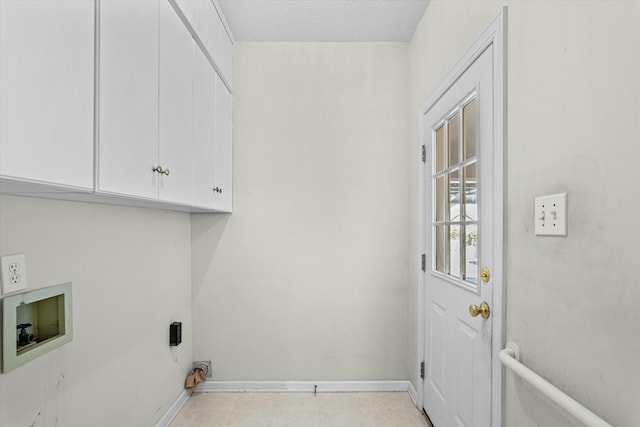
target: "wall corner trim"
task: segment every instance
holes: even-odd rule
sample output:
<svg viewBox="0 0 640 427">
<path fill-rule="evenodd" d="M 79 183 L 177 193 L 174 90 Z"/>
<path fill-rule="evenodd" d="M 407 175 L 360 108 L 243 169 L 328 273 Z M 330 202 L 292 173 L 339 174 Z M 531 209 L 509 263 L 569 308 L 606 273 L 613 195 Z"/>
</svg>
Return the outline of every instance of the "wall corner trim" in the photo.
<svg viewBox="0 0 640 427">
<path fill-rule="evenodd" d="M 418 394 L 416 389 L 411 381 L 409 381 L 409 387 L 408 392 L 412 400 L 412 401 L 417 408 L 422 409 L 422 405 L 418 403 Z"/>
<path fill-rule="evenodd" d="M 167 410 L 163 415 L 156 423 L 153 427 L 168 427 L 188 400 L 192 393 L 190 390 L 184 389 L 178 396 L 175 401 L 171 404 Z"/>
</svg>

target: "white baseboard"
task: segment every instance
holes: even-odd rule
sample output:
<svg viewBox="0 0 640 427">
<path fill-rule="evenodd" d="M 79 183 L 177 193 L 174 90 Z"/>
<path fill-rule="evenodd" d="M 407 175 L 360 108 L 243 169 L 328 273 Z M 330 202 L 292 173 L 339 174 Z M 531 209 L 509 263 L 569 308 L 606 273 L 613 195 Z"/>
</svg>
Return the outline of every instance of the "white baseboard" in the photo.
<svg viewBox="0 0 640 427">
<path fill-rule="evenodd" d="M 410 381 L 404 380 L 396 381 L 207 381 L 199 384 L 194 392 L 314 392 L 314 390 L 318 392 L 408 392 L 417 395 Z"/>
<path fill-rule="evenodd" d="M 173 420 L 185 404 L 191 395 L 192 391 L 184 389 L 172 404 L 163 415 L 156 423 L 154 427 L 168 427 Z"/>
</svg>

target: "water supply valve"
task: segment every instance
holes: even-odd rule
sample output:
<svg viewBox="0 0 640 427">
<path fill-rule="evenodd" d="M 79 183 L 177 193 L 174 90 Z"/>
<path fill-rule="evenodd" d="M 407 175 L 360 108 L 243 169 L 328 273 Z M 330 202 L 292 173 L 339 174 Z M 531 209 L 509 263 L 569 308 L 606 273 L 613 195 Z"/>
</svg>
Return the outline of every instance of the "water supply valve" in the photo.
<svg viewBox="0 0 640 427">
<path fill-rule="evenodd" d="M 16 328 L 21 330 L 18 336 L 18 346 L 24 346 L 28 344 L 33 340 L 33 336 L 32 336 L 26 332 L 26 329 L 32 326 L 32 324 L 30 323 L 25 323 L 21 324 L 18 324 Z"/>
</svg>

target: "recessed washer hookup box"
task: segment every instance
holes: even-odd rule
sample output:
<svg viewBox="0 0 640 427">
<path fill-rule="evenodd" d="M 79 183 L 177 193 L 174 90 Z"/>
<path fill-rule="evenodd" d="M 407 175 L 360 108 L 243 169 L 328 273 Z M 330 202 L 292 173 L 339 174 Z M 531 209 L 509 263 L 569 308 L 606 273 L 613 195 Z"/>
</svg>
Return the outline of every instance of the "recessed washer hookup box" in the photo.
<svg viewBox="0 0 640 427">
<path fill-rule="evenodd" d="M 72 317 L 72 283 L 64 283 L 58 285 L 9 296 L 3 299 L 3 373 L 12 370 L 40 356 L 69 342 L 73 339 Z"/>
</svg>

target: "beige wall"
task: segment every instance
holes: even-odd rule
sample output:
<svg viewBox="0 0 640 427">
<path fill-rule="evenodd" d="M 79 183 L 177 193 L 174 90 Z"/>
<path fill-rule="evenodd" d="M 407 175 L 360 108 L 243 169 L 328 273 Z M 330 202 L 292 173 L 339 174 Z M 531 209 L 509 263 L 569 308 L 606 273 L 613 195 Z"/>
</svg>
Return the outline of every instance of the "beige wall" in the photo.
<svg viewBox="0 0 640 427">
<path fill-rule="evenodd" d="M 414 337 L 409 327 L 407 272 L 408 200 L 407 150 L 408 128 L 408 45 L 402 44 L 237 43 L 234 49 L 234 211 L 230 216 L 194 215 L 192 225 L 194 338 L 194 357 L 211 359 L 216 380 L 344 380 L 407 379 L 412 355 L 406 351 Z"/>
<path fill-rule="evenodd" d="M 29 289 L 39 288 L 69 281 L 73 283 L 73 316 L 74 338 L 72 342 L 9 372 L 0 374 L 0 426 L 130 427 L 151 426 L 159 419 L 182 391 L 185 377 L 191 367 L 190 215 L 162 211 L 18 197 L 0 196 L 0 255 L 25 253 Z M 183 321 L 183 343 L 177 347 L 168 347 L 168 325 L 174 321 Z"/>
<path fill-rule="evenodd" d="M 616 426 L 640 425 L 640 363 L 640 317 L 636 308 L 640 295 L 639 245 L 640 177 L 638 168 L 640 123 L 640 1 L 589 1 L 514 1 L 508 3 L 508 149 L 507 286 L 507 338 L 520 344 L 525 363 Z M 410 47 L 413 114 L 490 21 L 499 13 L 503 2 L 431 1 Z M 573 425 L 565 416 L 519 380 L 508 373 L 506 395 L 506 426 Z M 569 194 L 569 235 L 565 238 L 535 237 L 533 230 L 533 197 L 565 191 Z M 412 228 L 417 222 L 417 180 L 412 180 L 411 202 Z M 412 135 L 410 149 L 418 145 L 417 132 Z M 416 239 L 412 237 L 410 253 L 417 253 Z M 412 163 L 414 177 L 418 172 Z"/>
</svg>

